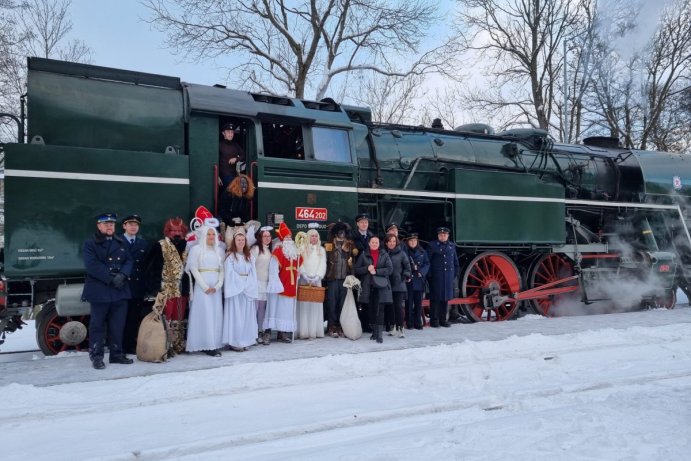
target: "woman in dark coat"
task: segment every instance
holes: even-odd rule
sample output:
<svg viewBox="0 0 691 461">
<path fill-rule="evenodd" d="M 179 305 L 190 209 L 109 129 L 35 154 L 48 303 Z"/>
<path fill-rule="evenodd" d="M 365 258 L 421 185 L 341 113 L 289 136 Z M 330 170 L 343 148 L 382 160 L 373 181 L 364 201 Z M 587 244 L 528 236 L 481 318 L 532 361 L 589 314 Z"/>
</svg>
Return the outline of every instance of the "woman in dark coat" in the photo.
<svg viewBox="0 0 691 461">
<path fill-rule="evenodd" d="M 384 310 L 382 305 L 393 301 L 389 277 L 393 271 L 393 265 L 387 252 L 379 249 L 379 236 L 372 236 L 369 241 L 369 248 L 359 255 L 354 267 L 354 274 L 360 279 L 362 287 L 359 301 L 368 305 L 373 332 L 371 339 L 383 342 L 382 334 L 383 330 Z"/>
<path fill-rule="evenodd" d="M 390 336 L 394 334 L 393 327 L 394 324 L 397 335 L 401 338 L 405 337 L 403 325 L 404 317 L 404 302 L 407 296 L 407 291 L 406 282 L 411 278 L 411 267 L 407 252 L 405 252 L 399 242 L 398 237 L 394 234 L 387 234 L 384 239 L 386 248 L 392 262 L 393 272 L 389 277 L 392 289 L 392 295 L 393 303 L 386 305 L 387 328 L 391 324 Z"/>
</svg>

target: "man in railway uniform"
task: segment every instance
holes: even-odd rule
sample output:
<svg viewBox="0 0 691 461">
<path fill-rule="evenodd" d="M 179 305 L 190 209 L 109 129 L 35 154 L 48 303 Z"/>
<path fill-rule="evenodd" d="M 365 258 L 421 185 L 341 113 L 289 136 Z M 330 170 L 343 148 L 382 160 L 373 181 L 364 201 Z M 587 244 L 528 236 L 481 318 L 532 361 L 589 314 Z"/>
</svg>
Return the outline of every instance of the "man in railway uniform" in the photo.
<svg viewBox="0 0 691 461">
<path fill-rule="evenodd" d="M 408 296 L 406 302 L 406 316 L 408 328 L 423 329 L 424 321 L 422 306 L 422 300 L 425 289 L 425 280 L 430 268 L 430 264 L 427 252 L 418 243 L 419 234 L 415 232 L 411 232 L 406 239 L 407 249 L 407 253 L 410 259 L 412 276 L 407 283 Z"/>
<path fill-rule="evenodd" d="M 116 215 L 112 213 L 103 213 L 97 217 L 97 230 L 93 237 L 85 241 L 83 249 L 86 276 L 82 298 L 90 303 L 89 346 L 89 356 L 95 369 L 106 368 L 103 360 L 106 329 L 108 329 L 109 363 L 130 364 L 134 361 L 126 357 L 123 345 L 123 333 L 127 312 L 127 301 L 130 297 L 130 290 L 127 280 L 132 270 L 132 258 L 124 240 L 115 234 Z"/>
<path fill-rule="evenodd" d="M 138 332 L 140 323 L 144 315 L 144 302 L 146 287 L 146 281 L 144 277 L 146 259 L 149 249 L 149 245 L 146 240 L 138 236 L 140 226 L 142 222 L 139 215 L 135 214 L 128 216 L 122 220 L 122 226 L 125 233 L 121 236 L 126 242 L 133 261 L 133 268 L 129 280 L 130 293 L 132 297 L 128 302 L 128 307 L 123 340 L 125 351 L 129 354 L 135 354 Z"/>
<path fill-rule="evenodd" d="M 347 239 L 348 225 L 342 222 L 337 222 L 330 226 L 329 235 L 329 242 L 324 244 L 327 257 L 327 269 L 325 277 L 327 284 L 326 310 L 329 336 L 335 337 L 344 336 L 340 324 L 340 316 L 346 298 L 347 290 L 343 285 L 346 277 L 352 274 L 353 261 L 357 254 L 352 241 Z"/>
<path fill-rule="evenodd" d="M 226 123 L 222 125 L 221 133 L 223 138 L 219 144 L 219 173 L 224 190 L 238 174 L 238 166 L 242 167 L 246 159 L 246 155 L 243 149 L 234 139 L 237 127 L 232 123 Z"/>
<path fill-rule="evenodd" d="M 295 315 L 297 296 L 297 288 L 299 276 L 299 270 L 302 260 L 299 255 L 297 247 L 292 238 L 292 233 L 286 224 L 282 221 L 277 232 L 278 236 L 282 243 L 272 253 L 272 257 L 269 263 L 269 280 L 267 286 L 267 307 L 263 326 L 266 333 L 273 329 L 278 331 L 278 341 L 288 343 L 292 342 L 292 335 L 296 328 Z"/>
<path fill-rule="evenodd" d="M 369 230 L 369 218 L 367 213 L 360 213 L 355 217 L 356 227 L 351 234 L 351 240 L 353 241 L 356 248 L 356 255 L 362 255 L 369 247 L 369 241 L 373 234 Z M 367 305 L 363 303 L 358 303 L 358 315 L 364 332 L 371 332 L 371 323 L 367 309 Z"/>
<path fill-rule="evenodd" d="M 430 269 L 428 275 L 430 307 L 430 326 L 437 328 L 441 326 L 450 328 L 450 324 L 447 320 L 448 300 L 453 299 L 454 289 L 454 284 L 459 272 L 459 265 L 454 242 L 449 241 L 449 228 L 441 226 L 437 230 L 438 239 L 429 243 L 428 253 L 430 264 Z"/>
<path fill-rule="evenodd" d="M 369 228 L 369 218 L 367 213 L 360 213 L 355 217 L 356 227 L 351 233 L 351 239 L 354 243 L 359 253 L 360 254 L 369 248 L 369 238 L 373 235 Z"/>
<path fill-rule="evenodd" d="M 172 343 L 169 356 L 185 351 L 186 319 L 190 284 L 188 277 L 184 271 L 187 254 L 186 249 L 187 243 L 185 239 L 188 229 L 181 217 L 175 217 L 167 220 L 164 224 L 164 238 L 152 247 L 147 258 L 147 293 L 152 296 L 156 296 L 156 306 L 162 305 Z"/>
</svg>

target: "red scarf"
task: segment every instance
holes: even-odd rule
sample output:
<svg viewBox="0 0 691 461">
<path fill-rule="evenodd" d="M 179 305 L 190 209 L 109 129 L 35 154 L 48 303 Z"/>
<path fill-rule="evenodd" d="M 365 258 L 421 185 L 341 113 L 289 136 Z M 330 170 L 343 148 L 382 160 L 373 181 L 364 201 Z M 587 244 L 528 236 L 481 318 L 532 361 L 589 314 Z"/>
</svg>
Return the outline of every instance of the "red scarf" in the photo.
<svg viewBox="0 0 691 461">
<path fill-rule="evenodd" d="M 379 249 L 375 250 L 370 249 L 370 253 L 372 257 L 373 261 L 373 266 L 376 268 L 378 262 L 379 256 Z"/>
</svg>

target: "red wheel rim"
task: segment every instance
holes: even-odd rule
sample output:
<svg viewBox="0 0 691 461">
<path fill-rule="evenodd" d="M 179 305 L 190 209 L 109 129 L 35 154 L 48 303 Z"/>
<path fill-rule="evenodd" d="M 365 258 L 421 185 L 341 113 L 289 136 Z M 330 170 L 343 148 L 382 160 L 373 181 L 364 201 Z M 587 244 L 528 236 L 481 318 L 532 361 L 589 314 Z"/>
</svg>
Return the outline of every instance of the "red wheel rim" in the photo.
<svg viewBox="0 0 691 461">
<path fill-rule="evenodd" d="M 663 297 L 658 298 L 658 305 L 667 309 L 674 309 L 676 302 L 676 290 L 669 290 Z"/>
<path fill-rule="evenodd" d="M 484 293 L 490 289 L 498 290 L 502 296 L 512 296 L 512 294 L 520 291 L 521 283 L 520 275 L 516 266 L 509 257 L 501 253 L 484 253 L 474 258 L 468 266 L 463 277 L 462 290 L 464 297 L 477 297 L 481 299 Z M 514 314 L 518 305 L 516 301 L 507 301 L 496 307 L 485 307 L 480 303 L 464 305 L 465 312 L 473 321 L 501 321 L 510 319 Z"/>
<path fill-rule="evenodd" d="M 89 318 L 87 315 L 75 317 L 61 317 L 54 313 L 47 321 L 47 324 L 44 333 L 44 340 L 45 344 L 54 355 L 64 351 L 77 351 L 88 350 L 89 345 L 88 336 L 79 344 L 75 345 L 68 345 L 63 342 L 60 337 L 60 330 L 65 324 L 71 321 L 78 321 L 88 326 Z"/>
<path fill-rule="evenodd" d="M 573 265 L 562 256 L 554 254 L 549 254 L 543 256 L 536 262 L 531 270 L 530 282 L 530 288 L 535 288 L 573 275 Z M 571 299 L 575 300 L 579 298 L 578 291 L 559 295 L 552 295 L 531 300 L 532 308 L 539 314 L 546 316 L 555 316 L 554 306 L 561 300 Z M 577 286 L 578 282 L 574 280 L 559 286 Z"/>
</svg>

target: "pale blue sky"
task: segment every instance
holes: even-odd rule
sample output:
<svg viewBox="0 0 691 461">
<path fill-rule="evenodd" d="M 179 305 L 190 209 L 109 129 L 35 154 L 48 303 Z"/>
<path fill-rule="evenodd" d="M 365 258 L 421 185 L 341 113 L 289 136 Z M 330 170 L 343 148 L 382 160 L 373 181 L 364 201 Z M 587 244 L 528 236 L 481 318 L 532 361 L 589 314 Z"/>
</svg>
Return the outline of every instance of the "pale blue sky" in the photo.
<svg viewBox="0 0 691 461">
<path fill-rule="evenodd" d="M 190 63 L 178 56 L 174 56 L 172 51 L 164 47 L 165 34 L 154 30 L 140 18 L 148 17 L 148 11 L 136 0 L 72 0 L 70 15 L 74 26 L 70 37 L 83 40 L 92 50 L 92 64 L 97 65 L 180 77 L 184 81 L 203 84 L 225 83 L 226 72 L 212 62 Z M 437 26 L 430 35 L 429 43 L 436 45 L 448 28 Z M 448 11 L 454 7 L 455 0 L 437 0 L 442 8 Z"/>
<path fill-rule="evenodd" d="M 72 0 L 70 15 L 73 25 L 71 37 L 83 40 L 92 50 L 92 63 L 97 65 L 180 77 L 183 81 L 205 84 L 224 83 L 224 73 L 216 69 L 213 63 L 190 64 L 173 55 L 171 51 L 163 47 L 165 35 L 152 29 L 139 18 L 147 16 L 147 10 L 134 0 Z"/>
</svg>

